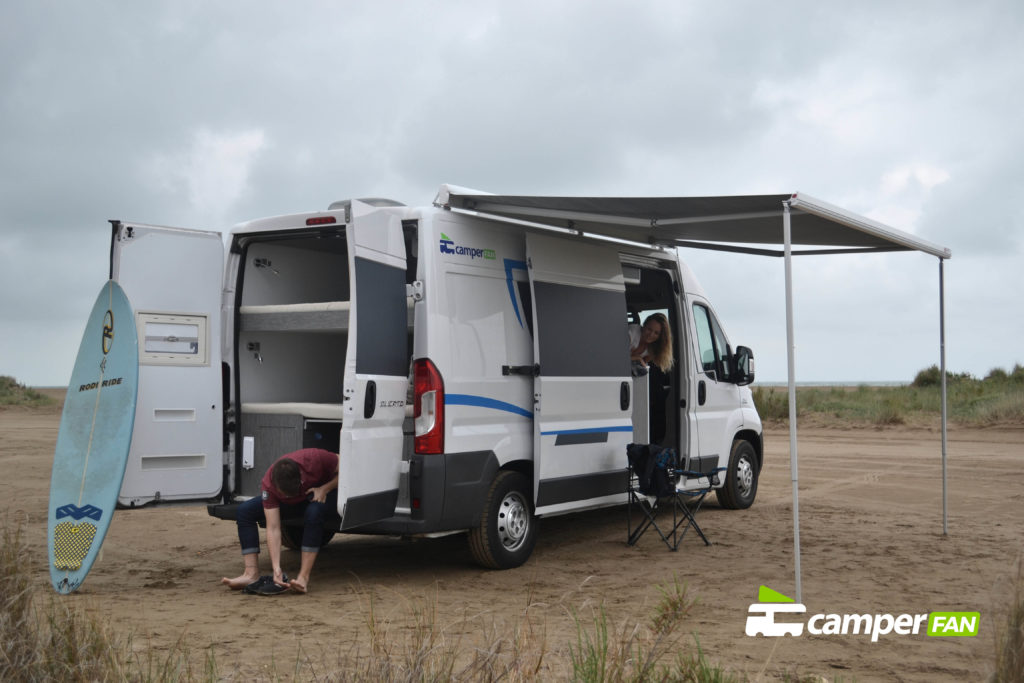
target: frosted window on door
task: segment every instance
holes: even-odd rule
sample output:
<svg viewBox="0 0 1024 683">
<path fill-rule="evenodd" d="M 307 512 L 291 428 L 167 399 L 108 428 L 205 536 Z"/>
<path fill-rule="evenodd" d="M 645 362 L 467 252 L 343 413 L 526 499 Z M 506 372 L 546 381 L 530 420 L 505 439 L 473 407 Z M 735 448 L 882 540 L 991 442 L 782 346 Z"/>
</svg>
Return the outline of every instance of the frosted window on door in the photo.
<svg viewBox="0 0 1024 683">
<path fill-rule="evenodd" d="M 193 355 L 199 354 L 199 326 L 192 324 L 147 323 L 145 329 L 145 337 L 144 350 L 149 353 L 167 353 Z"/>
</svg>

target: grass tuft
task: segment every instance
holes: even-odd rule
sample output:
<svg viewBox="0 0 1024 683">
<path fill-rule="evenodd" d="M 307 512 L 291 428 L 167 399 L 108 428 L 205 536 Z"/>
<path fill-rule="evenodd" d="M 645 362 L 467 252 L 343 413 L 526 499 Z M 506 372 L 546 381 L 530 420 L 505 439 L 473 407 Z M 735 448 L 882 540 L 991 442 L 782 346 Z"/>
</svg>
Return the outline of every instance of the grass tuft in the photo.
<svg viewBox="0 0 1024 683">
<path fill-rule="evenodd" d="M 996 669 L 990 680 L 996 683 L 1024 683 L 1024 561 L 1024 557 L 1017 560 L 1017 574 L 1012 597 L 1007 612 L 1005 625 L 997 631 Z"/>
<path fill-rule="evenodd" d="M 167 681 L 194 680 L 201 675 L 204 680 L 217 680 L 216 667 L 210 650 L 201 668 L 196 668 L 182 639 L 163 657 L 151 646 L 136 649 L 131 635 L 122 636 L 94 612 L 79 609 L 67 600 L 50 596 L 44 600 L 35 595 L 30 583 L 31 570 L 27 558 L 32 556 L 24 544 L 21 524 L 13 524 L 5 513 L 0 548 L 0 681 L 63 681 L 87 683 L 93 681 Z"/>
<path fill-rule="evenodd" d="M 0 376 L 0 406 L 18 406 L 41 407 L 50 406 L 56 403 L 54 399 L 30 388 L 26 387 L 10 376 Z"/>
</svg>

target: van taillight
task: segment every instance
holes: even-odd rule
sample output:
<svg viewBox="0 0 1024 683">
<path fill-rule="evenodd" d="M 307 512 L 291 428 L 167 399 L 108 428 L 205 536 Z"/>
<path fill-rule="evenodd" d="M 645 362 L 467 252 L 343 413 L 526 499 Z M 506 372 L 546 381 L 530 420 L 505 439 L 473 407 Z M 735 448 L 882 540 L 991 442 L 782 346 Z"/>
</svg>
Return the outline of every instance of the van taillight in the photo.
<svg viewBox="0 0 1024 683">
<path fill-rule="evenodd" d="M 414 364 L 414 422 L 415 430 L 414 446 L 416 454 L 441 454 L 444 449 L 444 388 L 441 376 L 434 364 L 428 359 L 417 359 Z"/>
</svg>

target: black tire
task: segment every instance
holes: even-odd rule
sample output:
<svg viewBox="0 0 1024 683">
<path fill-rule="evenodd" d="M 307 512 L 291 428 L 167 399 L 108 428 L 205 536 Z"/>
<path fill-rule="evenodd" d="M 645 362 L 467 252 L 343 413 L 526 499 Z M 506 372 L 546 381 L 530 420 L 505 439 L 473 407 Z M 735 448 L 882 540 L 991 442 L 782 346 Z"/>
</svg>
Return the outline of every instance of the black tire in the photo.
<svg viewBox="0 0 1024 683">
<path fill-rule="evenodd" d="M 493 481 L 485 501 L 479 525 L 469 530 L 469 545 L 474 558 L 482 567 L 497 569 L 507 569 L 520 566 L 529 558 L 535 545 L 537 536 L 537 520 L 532 513 L 532 481 L 522 473 L 504 470 L 499 472 Z"/>
<path fill-rule="evenodd" d="M 751 443 L 744 440 L 735 440 L 732 448 L 725 482 L 722 488 L 716 490 L 716 495 L 720 504 L 726 509 L 746 509 L 750 507 L 756 498 L 759 470 L 756 453 Z"/>
<path fill-rule="evenodd" d="M 300 525 L 286 525 L 282 524 L 281 528 L 282 534 L 282 545 L 286 548 L 296 551 L 301 551 L 304 527 Z M 327 545 L 336 533 L 334 530 L 324 529 L 321 543 L 321 548 Z"/>
</svg>

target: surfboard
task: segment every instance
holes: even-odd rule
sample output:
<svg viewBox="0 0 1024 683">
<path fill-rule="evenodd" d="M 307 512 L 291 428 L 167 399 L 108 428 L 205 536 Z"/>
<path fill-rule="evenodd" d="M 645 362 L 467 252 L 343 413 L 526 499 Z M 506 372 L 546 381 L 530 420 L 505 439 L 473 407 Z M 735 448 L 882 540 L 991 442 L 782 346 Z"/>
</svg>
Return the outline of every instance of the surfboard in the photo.
<svg viewBox="0 0 1024 683">
<path fill-rule="evenodd" d="M 66 395 L 55 451 L 51 480 L 48 525 L 49 568 L 52 584 L 59 593 L 68 594 L 78 589 L 88 574 L 98 554 L 110 524 L 125 471 L 131 441 L 138 387 L 138 349 L 136 325 L 130 303 L 119 284 L 111 279 L 102 287 L 87 322 Z"/>
</svg>

